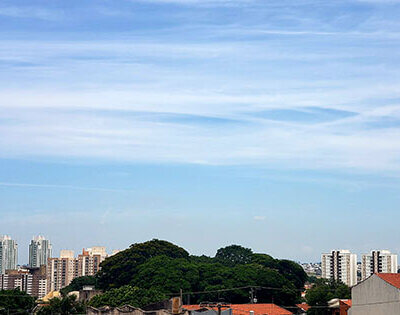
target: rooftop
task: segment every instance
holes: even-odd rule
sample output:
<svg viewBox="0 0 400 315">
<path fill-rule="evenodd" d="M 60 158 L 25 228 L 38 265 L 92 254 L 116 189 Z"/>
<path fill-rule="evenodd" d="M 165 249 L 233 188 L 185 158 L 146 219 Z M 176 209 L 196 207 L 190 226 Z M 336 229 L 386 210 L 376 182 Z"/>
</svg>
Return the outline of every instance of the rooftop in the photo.
<svg viewBox="0 0 400 315">
<path fill-rule="evenodd" d="M 250 311 L 254 311 L 254 315 L 289 315 L 293 314 L 293 313 L 277 305 L 270 303 L 262 303 L 258 304 L 232 304 L 227 307 L 224 307 L 224 309 L 231 308 L 233 315 L 249 315 Z M 200 305 L 183 305 L 183 308 L 190 310 L 195 310 L 200 309 Z M 215 308 L 209 308 L 212 309 L 217 309 Z"/>
<path fill-rule="evenodd" d="M 376 275 L 388 283 L 400 289 L 400 274 L 396 273 L 376 273 Z"/>
</svg>

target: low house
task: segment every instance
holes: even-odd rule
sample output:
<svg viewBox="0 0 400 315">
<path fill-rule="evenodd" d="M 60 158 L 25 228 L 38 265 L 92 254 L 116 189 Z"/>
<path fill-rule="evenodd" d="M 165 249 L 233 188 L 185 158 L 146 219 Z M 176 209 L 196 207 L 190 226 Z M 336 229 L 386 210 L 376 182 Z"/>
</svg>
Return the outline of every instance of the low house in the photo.
<svg viewBox="0 0 400 315">
<path fill-rule="evenodd" d="M 296 304 L 296 306 L 298 309 L 298 310 L 297 314 L 302 315 L 306 314 L 307 312 L 310 308 L 310 306 L 306 303 L 299 303 L 301 304 Z"/>
<path fill-rule="evenodd" d="M 261 303 L 259 304 L 230 304 L 226 306 L 223 310 L 231 309 L 233 315 L 288 315 L 292 315 L 293 313 L 277 305 L 270 303 Z M 182 308 L 191 311 L 195 311 L 200 309 L 199 305 L 183 305 Z M 217 307 L 206 307 L 208 308 L 217 311 Z"/>
<path fill-rule="evenodd" d="M 352 305 L 349 311 L 349 315 L 400 315 L 400 274 L 388 273 L 377 273 L 356 285 L 352 289 Z"/>
<path fill-rule="evenodd" d="M 348 299 L 340 299 L 336 298 L 331 300 L 328 302 L 329 309 L 330 307 L 331 313 L 333 315 L 348 315 L 348 312 L 352 305 L 352 300 Z"/>
<path fill-rule="evenodd" d="M 98 308 L 93 307 L 89 306 L 87 309 L 87 314 L 90 315 L 189 315 L 187 310 L 182 309 L 182 305 L 181 300 L 178 296 L 169 300 L 162 301 L 145 306 L 143 309 L 137 308 L 130 305 L 126 305 L 119 307 L 115 307 L 105 306 Z"/>
</svg>

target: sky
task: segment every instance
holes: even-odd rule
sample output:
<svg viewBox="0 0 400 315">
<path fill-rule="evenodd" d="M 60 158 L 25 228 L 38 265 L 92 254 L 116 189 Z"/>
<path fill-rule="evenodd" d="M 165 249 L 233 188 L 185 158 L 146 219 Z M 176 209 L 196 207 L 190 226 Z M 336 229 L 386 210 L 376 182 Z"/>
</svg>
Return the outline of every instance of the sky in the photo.
<svg viewBox="0 0 400 315">
<path fill-rule="evenodd" d="M 28 245 L 32 236 L 42 234 L 51 240 L 55 257 L 63 249 L 81 250 L 87 247 L 103 245 L 109 250 L 127 248 L 130 244 L 156 238 L 169 240 L 196 254 L 214 255 L 218 248 L 231 244 L 239 244 L 277 257 L 303 261 L 319 261 L 321 253 L 336 249 L 349 249 L 360 255 L 373 249 L 388 249 L 399 254 L 400 149 L 400 1 L 395 0 L 74 0 L 1 0 L 0 5 L 0 234 L 11 235 L 19 243 L 19 260 L 22 265 L 28 261 Z"/>
</svg>

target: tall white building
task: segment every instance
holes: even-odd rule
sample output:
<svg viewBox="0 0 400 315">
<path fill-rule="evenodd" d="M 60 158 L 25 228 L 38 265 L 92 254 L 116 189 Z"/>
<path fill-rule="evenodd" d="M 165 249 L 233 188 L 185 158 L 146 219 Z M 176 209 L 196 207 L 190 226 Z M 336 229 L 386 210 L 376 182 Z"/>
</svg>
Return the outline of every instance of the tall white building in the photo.
<svg viewBox="0 0 400 315">
<path fill-rule="evenodd" d="M 52 245 L 51 245 L 49 240 L 46 239 L 42 236 L 37 236 L 32 239 L 32 240 L 29 246 L 29 266 L 32 267 L 39 267 L 43 265 L 47 265 L 47 260 L 51 257 L 52 253 Z"/>
<path fill-rule="evenodd" d="M 6 269 L 7 270 L 13 270 L 17 269 L 18 253 L 17 245 L 14 239 L 13 241 L 10 236 L 4 235 L 6 236 L 0 236 L 0 274 L 5 274 Z"/>
<path fill-rule="evenodd" d="M 94 276 L 100 269 L 100 264 L 107 256 L 105 247 L 93 247 L 86 250 L 84 248 L 81 255 L 80 253 L 75 259 L 73 250 L 62 250 L 60 254 L 60 258 L 52 258 L 48 259 L 47 272 L 47 279 L 48 291 L 52 291 L 59 290 L 68 285 L 69 285 L 74 278 L 84 276 Z"/>
<path fill-rule="evenodd" d="M 357 284 L 357 255 L 352 253 L 348 250 L 333 250 L 329 253 L 322 254 L 321 259 L 322 277 L 327 279 L 331 279 L 342 282 L 349 286 L 353 286 Z"/>
<path fill-rule="evenodd" d="M 363 254 L 361 264 L 361 279 L 363 280 L 375 273 L 397 273 L 398 269 L 398 255 L 394 254 L 387 250 L 374 250 L 367 254 Z"/>
</svg>

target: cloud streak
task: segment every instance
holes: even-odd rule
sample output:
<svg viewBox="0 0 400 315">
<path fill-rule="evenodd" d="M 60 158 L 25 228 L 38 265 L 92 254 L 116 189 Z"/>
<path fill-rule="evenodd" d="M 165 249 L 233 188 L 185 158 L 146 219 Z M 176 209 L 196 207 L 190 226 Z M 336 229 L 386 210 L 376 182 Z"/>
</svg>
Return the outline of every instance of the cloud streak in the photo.
<svg viewBox="0 0 400 315">
<path fill-rule="evenodd" d="M 72 29 L 71 39 L 39 39 L 4 40 L 0 52 L 0 157 L 34 157 L 122 160 L 131 162 L 184 163 L 223 165 L 251 165 L 286 168 L 361 170 L 371 172 L 398 172 L 400 153 L 400 81 L 396 71 L 400 62 L 392 52 L 400 46 L 392 39 L 400 34 L 398 22 L 388 19 L 383 25 L 375 23 L 380 18 L 374 13 L 357 14 L 351 11 L 356 2 L 342 2 L 338 4 L 320 4 L 322 12 L 338 11 L 323 25 L 321 16 L 316 17 L 305 9 L 312 3 L 304 0 L 277 14 L 282 5 L 277 2 L 241 1 L 202 1 L 206 11 L 221 19 L 219 24 L 209 21 L 200 11 L 192 12 L 186 6 L 200 6 L 200 1 L 158 0 L 185 25 L 180 32 L 163 14 L 161 24 L 94 40 L 80 37 L 80 31 Z M 99 15 L 97 5 L 88 16 L 88 30 L 100 20 L 115 26 L 114 13 L 126 11 L 119 7 L 109 16 Z M 219 6 L 246 5 L 240 21 L 231 21 Z M 26 7 L 17 10 L 3 9 L 3 13 L 16 18 L 25 15 Z M 127 8 L 144 10 L 143 1 L 125 1 Z M 135 23 L 134 15 L 121 17 Z M 170 3 L 184 4 L 185 8 L 178 8 Z M 254 10 L 271 18 L 260 18 Z M 57 26 L 61 28 L 66 21 L 60 20 Z"/>
<path fill-rule="evenodd" d="M 0 186 L 7 187 L 33 188 L 48 188 L 68 190 L 81 190 L 94 191 L 115 192 L 134 192 L 131 190 L 121 189 L 103 188 L 93 187 L 89 187 L 70 185 L 66 185 L 44 184 L 40 184 L 22 183 L 4 182 L 0 182 Z"/>
</svg>

